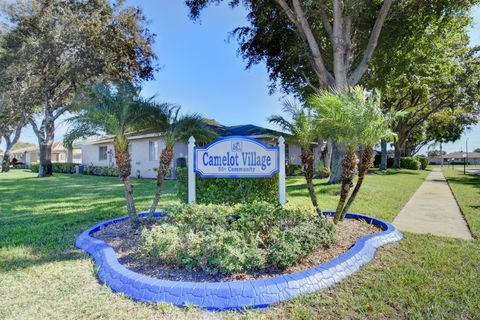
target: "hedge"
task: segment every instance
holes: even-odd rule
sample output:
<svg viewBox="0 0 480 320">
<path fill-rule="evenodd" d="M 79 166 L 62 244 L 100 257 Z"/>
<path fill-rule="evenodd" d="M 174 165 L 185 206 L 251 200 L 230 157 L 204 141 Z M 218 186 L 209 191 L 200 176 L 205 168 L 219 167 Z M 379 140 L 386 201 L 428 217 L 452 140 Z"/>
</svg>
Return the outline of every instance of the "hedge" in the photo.
<svg viewBox="0 0 480 320">
<path fill-rule="evenodd" d="M 90 175 L 103 176 L 119 176 L 119 173 L 118 168 L 114 167 L 102 166 L 97 166 L 89 165 L 91 166 L 86 166 L 84 170 L 84 174 Z"/>
<path fill-rule="evenodd" d="M 420 162 L 421 166 L 422 171 L 423 170 L 426 170 L 427 166 L 428 168 L 429 162 L 429 161 L 427 157 L 423 156 L 417 156 L 416 159 Z"/>
<path fill-rule="evenodd" d="M 204 204 L 226 204 L 249 203 L 257 201 L 262 201 L 276 204 L 278 201 L 278 177 L 276 174 L 271 178 L 250 179 L 246 178 L 231 179 L 229 178 L 202 178 L 196 174 L 196 202 Z M 188 172 L 187 168 L 177 168 L 177 195 L 184 203 L 188 203 Z"/>
<path fill-rule="evenodd" d="M 421 166 L 421 165 L 420 161 L 416 158 L 412 157 L 402 157 L 400 160 L 400 167 L 402 168 L 414 170 L 420 170 Z"/>
<path fill-rule="evenodd" d="M 76 172 L 75 170 L 75 166 L 79 165 L 75 163 L 52 163 L 52 171 L 55 173 L 68 173 L 72 174 Z M 35 164 L 31 164 L 30 168 L 32 172 L 38 172 L 39 170 L 39 165 L 40 164 L 36 163 Z"/>
<path fill-rule="evenodd" d="M 302 167 L 301 165 L 291 164 L 287 164 L 286 167 L 286 175 L 289 176 L 298 176 L 302 175 Z"/>
</svg>

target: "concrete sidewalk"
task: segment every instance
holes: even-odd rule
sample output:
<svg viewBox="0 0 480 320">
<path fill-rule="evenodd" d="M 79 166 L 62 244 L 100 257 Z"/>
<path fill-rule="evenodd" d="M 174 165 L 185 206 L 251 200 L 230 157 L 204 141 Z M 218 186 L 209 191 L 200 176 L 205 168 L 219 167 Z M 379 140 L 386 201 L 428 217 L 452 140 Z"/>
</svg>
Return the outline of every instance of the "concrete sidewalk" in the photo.
<svg viewBox="0 0 480 320">
<path fill-rule="evenodd" d="M 451 237 L 472 240 L 472 236 L 462 214 L 442 172 L 438 169 L 434 169 L 419 188 L 393 221 L 393 223 L 399 230 L 425 234 L 429 233 L 434 235 Z"/>
</svg>

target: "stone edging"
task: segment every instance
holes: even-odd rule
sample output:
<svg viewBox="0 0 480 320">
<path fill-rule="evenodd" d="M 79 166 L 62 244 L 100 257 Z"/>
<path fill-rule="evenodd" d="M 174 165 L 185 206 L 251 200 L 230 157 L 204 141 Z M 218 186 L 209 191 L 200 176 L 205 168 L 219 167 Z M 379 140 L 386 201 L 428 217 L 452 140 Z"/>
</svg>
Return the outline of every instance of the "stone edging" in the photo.
<svg viewBox="0 0 480 320">
<path fill-rule="evenodd" d="M 211 310 L 219 310 L 266 307 L 274 303 L 288 300 L 296 296 L 303 295 L 332 286 L 358 270 L 363 265 L 373 259 L 376 249 L 385 244 L 402 240 L 402 234 L 392 225 L 381 220 L 364 215 L 348 213 L 346 219 L 362 219 L 380 227 L 385 231 L 360 238 L 346 253 L 316 267 L 295 273 L 259 280 L 222 282 L 188 282 L 164 280 L 149 277 L 132 271 L 124 267 L 117 259 L 113 248 L 104 242 L 90 235 L 109 225 L 128 219 L 128 216 L 107 221 L 98 224 L 79 235 L 76 241 L 76 246 L 90 254 L 94 259 L 98 267 L 98 277 L 101 282 L 107 284 L 112 290 L 123 293 L 136 300 L 150 302 L 165 302 L 180 306 L 194 305 Z M 141 213 L 138 217 L 144 217 L 147 213 Z M 157 212 L 156 217 L 165 216 Z M 333 212 L 324 212 L 328 215 L 333 215 Z"/>
</svg>

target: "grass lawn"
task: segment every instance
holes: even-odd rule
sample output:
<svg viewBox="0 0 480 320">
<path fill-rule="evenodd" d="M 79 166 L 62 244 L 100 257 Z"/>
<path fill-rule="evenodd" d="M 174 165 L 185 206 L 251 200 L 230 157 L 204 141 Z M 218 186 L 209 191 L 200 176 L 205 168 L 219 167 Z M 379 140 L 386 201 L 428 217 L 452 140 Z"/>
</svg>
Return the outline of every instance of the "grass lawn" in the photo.
<svg viewBox="0 0 480 320">
<path fill-rule="evenodd" d="M 125 215 L 122 184 L 117 178 L 85 176 L 61 175 L 45 179 L 37 179 L 33 173 L 16 170 L 0 176 L 0 319 L 94 319 L 174 319 L 217 318 L 275 319 L 402 318 L 441 318 L 472 319 L 480 317 L 480 242 L 476 240 L 471 242 L 437 237 L 405 234 L 405 240 L 379 250 L 376 258 L 359 272 L 332 288 L 262 310 L 241 312 L 210 313 L 194 308 L 181 309 L 165 304 L 151 304 L 135 302 L 99 284 L 95 276 L 95 267 L 91 259 L 74 247 L 75 237 L 85 229 L 102 220 Z M 370 174 L 352 210 L 369 214 L 391 221 L 421 183 L 428 172 L 399 171 L 391 170 L 388 175 Z M 154 190 L 154 181 L 134 180 L 138 210 L 146 210 Z M 290 178 L 287 183 L 288 200 L 294 203 L 309 202 L 302 178 Z M 321 193 L 320 200 L 323 209 L 334 209 L 339 186 L 328 186 L 322 181 L 317 181 L 316 189 Z M 163 204 L 176 201 L 174 182 L 167 182 L 165 193 L 161 200 Z M 479 219 L 468 219 L 473 230 L 480 230 Z M 471 217 L 480 216 L 480 208 L 472 204 Z M 478 195 L 478 185 L 469 184 L 468 190 L 475 187 Z"/>
</svg>

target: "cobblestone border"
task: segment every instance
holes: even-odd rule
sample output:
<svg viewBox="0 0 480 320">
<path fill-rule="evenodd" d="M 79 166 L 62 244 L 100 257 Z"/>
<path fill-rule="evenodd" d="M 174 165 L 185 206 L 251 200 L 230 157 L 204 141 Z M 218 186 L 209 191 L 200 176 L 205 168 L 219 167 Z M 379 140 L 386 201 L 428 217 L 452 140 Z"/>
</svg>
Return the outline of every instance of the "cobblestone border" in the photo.
<svg viewBox="0 0 480 320">
<path fill-rule="evenodd" d="M 107 284 L 112 290 L 123 293 L 136 300 L 150 302 L 165 302 L 180 306 L 194 305 L 211 310 L 219 310 L 266 307 L 274 303 L 288 300 L 296 296 L 303 295 L 331 286 L 357 271 L 363 265 L 373 259 L 376 249 L 385 244 L 402 240 L 402 234 L 394 226 L 379 219 L 359 214 L 348 213 L 346 219 L 361 219 L 378 226 L 385 231 L 369 235 L 361 238 L 345 253 L 327 262 L 313 268 L 294 273 L 261 280 L 221 282 L 187 282 L 163 280 L 145 276 L 132 271 L 121 265 L 117 259 L 113 248 L 102 241 L 91 236 L 95 232 L 111 224 L 126 220 L 128 216 L 100 223 L 82 233 L 77 237 L 76 246 L 90 254 L 94 259 L 98 267 L 98 277 L 101 282 Z M 145 217 L 147 213 L 141 213 L 138 217 Z M 165 215 L 158 212 L 157 217 L 161 217 Z M 333 215 L 333 212 L 324 212 L 328 215 Z"/>
</svg>

